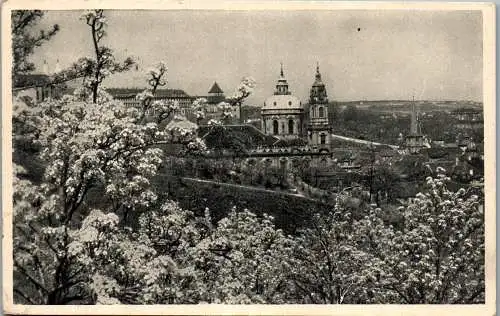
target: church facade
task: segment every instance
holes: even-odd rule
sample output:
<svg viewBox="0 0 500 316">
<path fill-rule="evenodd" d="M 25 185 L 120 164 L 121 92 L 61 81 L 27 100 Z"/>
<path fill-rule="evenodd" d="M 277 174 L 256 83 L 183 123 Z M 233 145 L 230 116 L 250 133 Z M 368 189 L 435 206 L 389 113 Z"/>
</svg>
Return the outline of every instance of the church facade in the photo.
<svg viewBox="0 0 500 316">
<path fill-rule="evenodd" d="M 274 94 L 266 99 L 261 111 L 262 127 L 262 131 L 267 135 L 271 135 L 284 140 L 302 139 L 310 145 L 321 148 L 328 148 L 331 141 L 331 126 L 328 115 L 328 98 L 325 86 L 322 80 L 318 65 L 316 69 L 315 79 L 310 91 L 310 95 L 309 102 L 305 105 L 296 97 L 292 95 L 287 81 L 284 75 L 283 66 L 281 66 L 280 74 L 275 89 Z"/>
</svg>

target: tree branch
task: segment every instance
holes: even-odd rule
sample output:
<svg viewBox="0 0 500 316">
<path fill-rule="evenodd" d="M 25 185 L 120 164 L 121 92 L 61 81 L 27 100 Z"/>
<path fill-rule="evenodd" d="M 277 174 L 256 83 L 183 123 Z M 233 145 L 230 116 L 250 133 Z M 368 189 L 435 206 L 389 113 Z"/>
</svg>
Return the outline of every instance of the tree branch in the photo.
<svg viewBox="0 0 500 316">
<path fill-rule="evenodd" d="M 21 289 L 14 288 L 13 291 L 24 299 L 30 304 L 35 305 L 40 305 L 32 299 L 27 295 L 20 290 Z"/>
<path fill-rule="evenodd" d="M 29 274 L 27 270 L 20 264 L 14 259 L 14 266 L 19 269 L 19 272 L 26 276 L 26 277 L 34 286 L 48 294 L 49 292 L 42 284 Z"/>
<path fill-rule="evenodd" d="M 12 32 L 12 33 L 17 34 L 17 33 L 20 29 L 24 29 L 30 22 L 34 20 L 33 18 L 36 17 L 36 11 L 34 11 L 22 10 L 21 12 L 20 10 L 20 15 L 19 20 L 15 21 L 13 21 L 14 26 Z M 24 14 L 27 13 L 27 15 Z"/>
</svg>

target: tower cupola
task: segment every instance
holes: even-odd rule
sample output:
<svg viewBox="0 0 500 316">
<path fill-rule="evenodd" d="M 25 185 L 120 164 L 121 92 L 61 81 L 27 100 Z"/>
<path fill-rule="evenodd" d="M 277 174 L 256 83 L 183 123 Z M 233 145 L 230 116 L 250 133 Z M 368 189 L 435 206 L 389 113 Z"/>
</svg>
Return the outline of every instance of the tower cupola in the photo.
<svg viewBox="0 0 500 316">
<path fill-rule="evenodd" d="M 278 80 L 274 94 L 277 95 L 290 95 L 291 93 L 290 94 L 288 83 L 285 77 L 284 76 L 283 65 L 281 62 L 280 76 Z"/>
<path fill-rule="evenodd" d="M 326 90 L 325 85 L 322 81 L 321 74 L 319 68 L 319 64 L 317 64 L 315 78 L 315 80 L 310 91 L 310 103 L 313 104 L 326 104 L 328 103 L 328 99 Z"/>
</svg>

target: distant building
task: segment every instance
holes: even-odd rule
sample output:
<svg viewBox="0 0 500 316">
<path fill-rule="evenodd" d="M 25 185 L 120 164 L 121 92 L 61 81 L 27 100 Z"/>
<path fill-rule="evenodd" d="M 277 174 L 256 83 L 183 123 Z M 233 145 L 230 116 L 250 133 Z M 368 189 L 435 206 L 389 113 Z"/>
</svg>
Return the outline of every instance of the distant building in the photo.
<svg viewBox="0 0 500 316">
<path fill-rule="evenodd" d="M 361 169 L 361 165 L 358 163 L 357 163 L 355 158 L 353 157 L 344 157 L 338 160 L 337 161 L 337 165 L 342 169 L 348 172 L 352 172 Z"/>
<path fill-rule="evenodd" d="M 226 99 L 225 95 L 223 91 L 220 87 L 217 82 L 214 82 L 207 94 L 208 95 L 202 96 L 198 96 L 198 98 L 206 98 L 207 102 L 205 109 L 206 116 L 210 119 L 211 118 L 220 118 L 221 110 L 218 105 Z"/>
<path fill-rule="evenodd" d="M 455 127 L 462 129 L 480 129 L 484 127 L 483 111 L 478 109 L 470 108 L 461 108 L 451 112 L 451 114 L 456 120 Z"/>
<path fill-rule="evenodd" d="M 193 101 L 198 98 L 204 98 L 208 101 L 205 107 L 206 120 L 213 119 L 220 119 L 222 115 L 222 110 L 218 104 L 226 99 L 223 91 L 215 81 L 207 95 L 201 96 L 192 96 L 188 94 L 183 90 L 179 89 L 157 89 L 153 100 L 159 100 L 177 102 L 179 108 L 177 114 L 181 115 L 194 122 L 196 121 L 195 112 L 193 105 Z M 140 101 L 135 97 L 145 89 L 133 88 L 107 88 L 106 91 L 112 95 L 116 99 L 122 101 L 125 105 L 138 106 Z M 230 108 L 233 119 L 239 119 L 239 112 L 237 107 Z M 156 114 L 151 111 L 147 114 L 153 116 Z"/>
<path fill-rule="evenodd" d="M 266 99 L 261 111 L 263 131 L 266 135 L 272 135 L 282 139 L 295 139 L 301 137 L 303 134 L 303 127 L 304 109 L 300 100 L 291 94 L 288 83 L 284 75 L 283 68 L 281 65 L 280 76 L 277 83 L 274 94 Z"/>
<path fill-rule="evenodd" d="M 178 89 L 157 89 L 153 100 L 159 100 L 177 102 L 179 107 L 179 113 L 187 117 L 192 115 L 193 110 L 191 106 L 195 98 L 187 94 L 184 90 Z M 144 90 L 139 88 L 107 88 L 106 91 L 110 94 L 116 99 L 122 101 L 125 105 L 138 106 L 140 101 L 136 99 L 136 96 Z M 155 115 L 155 113 L 147 113 L 150 115 Z"/>
<path fill-rule="evenodd" d="M 224 92 L 221 88 L 217 82 L 214 82 L 207 94 L 208 95 L 202 96 L 197 96 L 197 98 L 206 98 L 207 102 L 205 109 L 206 120 L 214 119 L 219 120 L 222 116 L 222 108 L 220 107 L 220 103 L 225 101 L 226 97 Z M 233 121 L 238 121 L 240 116 L 239 109 L 236 107 L 231 107 L 231 113 L 232 119 L 227 120 L 230 122 Z"/>
<path fill-rule="evenodd" d="M 57 85 L 53 84 L 53 80 L 49 75 L 43 74 L 28 74 L 24 75 L 17 75 L 13 84 L 13 96 L 21 98 L 26 97 L 30 98 L 32 103 L 36 104 L 44 101 L 49 98 L 58 98 L 62 92 Z"/>
<path fill-rule="evenodd" d="M 462 156 L 464 156 L 466 160 L 479 159 L 484 160 L 483 149 L 482 143 L 478 144 L 477 144 L 472 137 L 466 134 L 464 135 L 459 135 L 459 137 L 457 137 L 457 144 L 458 148 L 462 150 Z"/>
<path fill-rule="evenodd" d="M 44 101 L 48 99 L 57 99 L 61 97 L 65 94 L 72 93 L 73 88 L 68 90 L 68 85 L 76 80 L 76 78 L 59 77 L 60 67 L 58 59 L 53 69 L 49 69 L 49 64 L 45 60 L 43 64 L 42 71 L 43 72 L 26 74 L 15 74 L 12 78 L 12 91 L 14 97 L 25 98 L 29 98 L 33 104 L 36 104 Z"/>
<path fill-rule="evenodd" d="M 217 104 L 225 100 L 225 96 L 223 91 L 217 83 L 215 81 L 211 88 L 208 92 L 207 100 L 208 104 Z"/>
</svg>

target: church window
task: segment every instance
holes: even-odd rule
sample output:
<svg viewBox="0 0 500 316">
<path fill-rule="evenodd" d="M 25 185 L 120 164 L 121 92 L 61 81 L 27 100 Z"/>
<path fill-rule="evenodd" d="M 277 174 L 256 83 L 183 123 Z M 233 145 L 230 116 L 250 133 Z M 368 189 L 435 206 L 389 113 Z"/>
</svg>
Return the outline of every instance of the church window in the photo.
<svg viewBox="0 0 500 316">
<path fill-rule="evenodd" d="M 327 165 L 327 161 L 324 157 L 321 161 L 321 165 L 322 167 L 326 167 Z"/>
<path fill-rule="evenodd" d="M 294 132 L 294 120 L 292 119 L 291 118 L 288 122 L 288 130 L 289 134 L 293 134 Z"/>
<path fill-rule="evenodd" d="M 278 104 L 275 102 L 273 102 L 273 105 L 276 106 Z"/>
<path fill-rule="evenodd" d="M 280 167 L 282 168 L 286 168 L 287 164 L 288 160 L 287 162 L 287 159 L 280 159 Z"/>
<path fill-rule="evenodd" d="M 289 105 L 291 106 L 292 105 L 292 101 L 289 101 L 288 104 Z"/>
<path fill-rule="evenodd" d="M 326 136 L 325 134 L 321 134 L 320 137 L 320 143 L 322 144 L 326 144 Z"/>
<path fill-rule="evenodd" d="M 279 127 L 278 122 L 277 120 L 273 120 L 273 134 L 277 135 L 278 133 L 279 135 L 279 129 L 278 131 Z"/>
<path fill-rule="evenodd" d="M 324 117 L 324 109 L 323 107 L 319 107 L 318 112 L 319 110 L 319 117 L 322 118 Z"/>
</svg>

